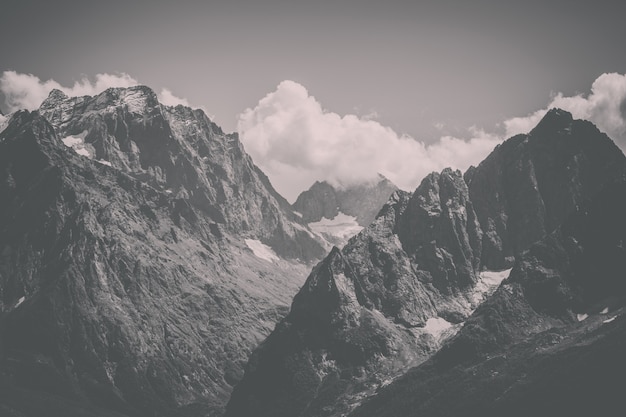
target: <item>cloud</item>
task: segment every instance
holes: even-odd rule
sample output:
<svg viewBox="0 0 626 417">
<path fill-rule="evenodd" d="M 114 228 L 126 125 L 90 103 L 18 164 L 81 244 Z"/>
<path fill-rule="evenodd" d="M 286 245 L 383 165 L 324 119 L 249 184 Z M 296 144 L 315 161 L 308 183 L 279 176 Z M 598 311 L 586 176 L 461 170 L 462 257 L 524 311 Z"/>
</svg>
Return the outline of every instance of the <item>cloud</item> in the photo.
<svg viewBox="0 0 626 417">
<path fill-rule="evenodd" d="M 443 135 L 435 144 L 428 145 L 408 136 L 401 135 L 366 116 L 340 115 L 323 109 L 320 103 L 301 85 L 292 81 L 282 81 L 276 90 L 260 100 L 256 107 L 246 110 L 240 115 L 238 129 L 242 141 L 254 160 L 267 174 L 278 191 L 291 201 L 316 180 L 326 180 L 334 184 L 345 185 L 373 180 L 379 172 L 405 190 L 413 190 L 427 173 L 449 167 L 463 170 L 480 162 L 500 141 L 519 133 L 527 133 L 534 128 L 550 108 L 559 107 L 572 113 L 575 118 L 590 120 L 611 137 L 622 149 L 626 151 L 626 75 L 611 73 L 601 75 L 592 84 L 590 94 L 567 96 L 561 93 L 553 94 L 547 106 L 526 116 L 511 118 L 502 122 L 504 135 L 491 133 L 471 127 L 468 131 L 468 140 Z M 443 124 L 434 124 L 440 131 Z"/>
<path fill-rule="evenodd" d="M 117 74 L 96 74 L 94 82 L 85 77 L 76 82 L 70 87 L 65 87 L 53 80 L 43 81 L 35 75 L 18 73 L 14 71 L 4 71 L 0 79 L 0 91 L 5 95 L 5 103 L 10 113 L 19 109 L 35 110 L 53 89 L 59 89 L 69 96 L 95 95 L 111 87 L 127 87 L 139 84 L 136 80 L 125 73 Z"/>
<path fill-rule="evenodd" d="M 524 117 L 516 117 L 504 122 L 507 137 L 520 133 L 526 133 L 534 127 L 550 108 L 557 107 L 569 111 L 575 118 L 589 120 L 610 137 L 624 150 L 626 150 L 626 74 L 606 73 L 598 77 L 592 84 L 590 93 L 586 95 L 580 94 L 572 96 L 565 96 L 561 93 L 555 94 L 546 108 L 534 112 Z"/>
<path fill-rule="evenodd" d="M 319 102 L 301 85 L 292 81 L 282 81 L 276 90 L 260 100 L 255 108 L 246 110 L 239 116 L 238 129 L 244 146 L 255 162 L 269 176 L 277 190 L 292 202 L 302 190 L 306 190 L 315 180 L 326 180 L 337 185 L 346 185 L 374 180 L 379 172 L 404 189 L 412 191 L 426 174 L 449 166 L 463 170 L 483 159 L 502 138 L 477 129 L 470 129 L 472 139 L 466 140 L 446 136 L 434 145 L 426 145 L 408 136 L 399 135 L 390 128 L 368 118 L 351 115 L 343 116 L 324 110 Z"/>
<path fill-rule="evenodd" d="M 174 106 L 181 105 L 191 107 L 187 99 L 178 97 L 173 94 L 170 90 L 166 88 L 162 88 L 158 96 L 159 101 L 163 104 L 167 106 Z"/>
</svg>

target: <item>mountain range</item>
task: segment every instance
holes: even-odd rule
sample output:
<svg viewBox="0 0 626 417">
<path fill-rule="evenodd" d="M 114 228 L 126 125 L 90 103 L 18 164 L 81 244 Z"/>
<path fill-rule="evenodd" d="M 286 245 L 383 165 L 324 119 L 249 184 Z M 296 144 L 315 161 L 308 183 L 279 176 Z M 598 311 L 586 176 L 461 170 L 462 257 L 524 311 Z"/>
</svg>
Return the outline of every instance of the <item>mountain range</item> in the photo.
<svg viewBox="0 0 626 417">
<path fill-rule="evenodd" d="M 70 97 L 54 89 L 36 112 L 20 111 L 2 117 L 0 129 L 0 415 L 15 417 L 49 415 L 107 417 L 179 416 L 273 416 L 532 415 L 593 414 L 619 406 L 624 344 L 625 256 L 626 159 L 618 147 L 592 124 L 553 108 L 530 133 L 514 136 L 496 147 L 484 161 L 464 172 L 448 169 L 428 175 L 413 192 L 399 190 L 382 176 L 372 183 L 349 186 L 317 182 L 290 206 L 249 157 L 236 134 L 226 134 L 200 110 L 162 105 L 149 87 L 112 88 L 96 96 Z"/>
</svg>

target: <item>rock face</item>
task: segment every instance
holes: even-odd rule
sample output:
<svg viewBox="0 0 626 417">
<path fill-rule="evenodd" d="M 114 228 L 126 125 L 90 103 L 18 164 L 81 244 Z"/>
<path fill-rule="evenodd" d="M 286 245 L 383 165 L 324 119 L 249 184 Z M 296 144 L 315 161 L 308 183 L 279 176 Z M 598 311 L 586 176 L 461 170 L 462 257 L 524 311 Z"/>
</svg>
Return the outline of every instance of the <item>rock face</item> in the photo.
<svg viewBox="0 0 626 417">
<path fill-rule="evenodd" d="M 294 210 L 299 213 L 312 230 L 332 245 L 343 247 L 350 238 L 372 222 L 382 207 L 388 200 L 392 193 L 398 190 L 396 186 L 380 174 L 376 182 L 344 187 L 335 187 L 327 182 L 315 182 L 310 189 L 300 194 L 293 206 Z"/>
<path fill-rule="evenodd" d="M 626 250 L 623 245 L 626 238 L 626 183 L 624 179 L 606 188 L 590 202 L 585 203 L 559 229 L 533 245 L 516 263 L 510 276 L 494 294 L 474 312 L 461 331 L 427 363 L 409 372 L 355 412 L 353 416 L 444 415 L 494 416 L 609 414 L 622 407 L 621 380 L 626 368 L 623 351 L 626 346 Z"/>
<path fill-rule="evenodd" d="M 324 249 L 246 155 L 235 135 L 225 135 L 200 112 L 179 106 L 175 108 L 159 105 L 152 91 L 144 87 L 108 90 L 97 97 L 68 98 L 58 91 L 51 94 L 38 112 L 16 112 L 0 136 L 0 414 L 14 416 L 63 415 L 124 416 L 219 416 L 233 386 L 241 377 L 248 354 L 287 312 L 288 302 L 303 282 L 307 266 L 301 260 L 316 259 Z"/>
<path fill-rule="evenodd" d="M 227 416 L 317 416 L 345 414 L 378 388 L 434 353 L 447 336 L 451 335 L 494 287 L 487 285 L 483 269 L 499 270 L 512 266 L 515 257 L 559 226 L 577 207 L 625 171 L 625 157 L 613 142 L 590 123 L 573 119 L 568 113 L 553 109 L 530 134 L 517 136 L 500 145 L 481 164 L 463 174 L 448 169 L 427 176 L 412 195 L 397 191 L 372 224 L 354 238 L 340 251 L 336 249 L 315 268 L 294 300 L 289 314 L 252 356 L 243 379 L 237 386 L 227 407 Z"/>
<path fill-rule="evenodd" d="M 571 114 L 558 109 L 552 109 L 528 135 L 519 135 L 503 143 L 476 168 L 471 168 L 465 175 L 469 189 L 483 232 L 483 264 L 492 269 L 511 267 L 514 256 L 560 225 L 568 214 L 575 210 L 580 202 L 597 192 L 608 178 L 614 178 L 619 172 L 624 156 L 606 135 L 600 134 L 593 124 L 580 120 L 573 120 Z"/>
</svg>

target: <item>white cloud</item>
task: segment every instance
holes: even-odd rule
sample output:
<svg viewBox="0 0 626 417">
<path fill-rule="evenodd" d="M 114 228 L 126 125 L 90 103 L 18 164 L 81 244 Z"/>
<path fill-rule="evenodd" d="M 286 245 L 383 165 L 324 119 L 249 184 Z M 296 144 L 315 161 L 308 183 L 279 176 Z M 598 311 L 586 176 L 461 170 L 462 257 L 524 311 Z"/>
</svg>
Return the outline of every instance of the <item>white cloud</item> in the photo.
<svg viewBox="0 0 626 417">
<path fill-rule="evenodd" d="M 136 85 L 139 83 L 127 74 L 123 73 L 119 74 L 97 74 L 93 82 L 86 77 L 76 82 L 70 87 L 65 87 L 53 80 L 43 81 L 36 76 L 31 74 L 23 74 L 12 71 L 4 71 L 0 79 L 0 91 L 5 95 L 5 102 L 10 112 L 20 109 L 24 109 L 33 110 L 37 109 L 53 89 L 59 89 L 69 96 L 95 95 L 111 87 L 127 87 Z"/>
<path fill-rule="evenodd" d="M 591 86 L 591 92 L 587 95 L 580 94 L 573 96 L 565 96 L 561 93 L 554 95 L 546 108 L 532 113 L 528 116 L 513 118 L 504 122 L 507 137 L 520 133 L 526 133 L 534 127 L 550 108 L 557 107 L 572 113 L 574 118 L 589 120 L 610 137 L 624 150 L 626 150 L 626 74 L 606 73 L 598 77 Z"/>
<path fill-rule="evenodd" d="M 427 145 L 410 137 L 401 135 L 366 116 L 340 115 L 324 110 L 319 102 L 301 85 L 292 81 L 284 81 L 271 93 L 259 101 L 255 108 L 246 110 L 239 116 L 238 130 L 244 145 L 255 161 L 267 174 L 278 191 L 291 201 L 316 180 L 326 180 L 336 184 L 347 184 L 372 180 L 381 172 L 400 187 L 412 191 L 426 174 L 448 167 L 464 170 L 473 164 L 479 163 L 502 140 L 519 133 L 527 133 L 534 128 L 550 108 L 559 107 L 572 113 L 575 118 L 590 120 L 611 137 L 622 149 L 626 150 L 626 75 L 612 73 L 602 75 L 595 80 L 588 95 L 565 96 L 561 93 L 553 94 L 547 107 L 523 117 L 515 117 L 502 122 L 506 134 L 502 136 L 471 127 L 468 132 L 469 141 L 445 135 L 436 143 Z M 444 126 L 438 123 L 434 126 L 441 130 Z"/>
<path fill-rule="evenodd" d="M 43 81 L 35 75 L 18 73 L 14 71 L 4 71 L 0 79 L 0 91 L 5 95 L 5 102 L 10 112 L 20 109 L 36 110 L 53 89 L 59 89 L 69 96 L 94 96 L 109 88 L 116 87 L 130 87 L 140 84 L 137 80 L 125 73 L 115 74 L 100 73 L 95 75 L 94 82 L 85 77 L 76 82 L 70 87 L 66 87 L 54 80 Z M 174 106 L 179 105 L 190 106 L 187 99 L 175 96 L 169 89 L 163 87 L 157 97 L 163 105 Z"/>
<path fill-rule="evenodd" d="M 162 88 L 158 96 L 159 101 L 163 104 L 167 106 L 174 106 L 181 105 L 185 106 L 190 107 L 190 105 L 187 99 L 178 97 L 173 94 L 170 90 L 166 88 Z"/>
<path fill-rule="evenodd" d="M 316 180 L 326 180 L 336 184 L 351 184 L 375 179 L 379 172 L 404 189 L 412 191 L 426 174 L 449 166 L 463 170 L 483 159 L 502 138 L 477 129 L 471 129 L 472 139 L 468 141 L 448 136 L 433 145 L 427 145 L 407 136 L 401 136 L 391 129 L 365 117 L 350 115 L 341 116 L 323 109 L 320 104 L 302 85 L 292 81 L 284 81 L 271 93 L 262 99 L 254 109 L 247 109 L 240 116 L 238 128 L 243 143 L 257 165 L 266 172 L 279 192 L 292 201 Z"/>
</svg>

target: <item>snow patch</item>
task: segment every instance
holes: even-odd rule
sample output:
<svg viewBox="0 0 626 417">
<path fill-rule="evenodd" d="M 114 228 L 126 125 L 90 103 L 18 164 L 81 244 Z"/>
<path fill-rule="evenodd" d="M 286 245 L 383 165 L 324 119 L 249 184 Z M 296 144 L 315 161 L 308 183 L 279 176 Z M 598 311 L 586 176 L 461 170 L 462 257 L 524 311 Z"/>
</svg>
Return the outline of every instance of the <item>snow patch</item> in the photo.
<svg viewBox="0 0 626 417">
<path fill-rule="evenodd" d="M 104 165 L 111 167 L 112 167 L 112 166 L 111 162 L 104 160 L 98 159 L 100 160 L 96 160 L 96 162 L 101 164 Z"/>
<path fill-rule="evenodd" d="M 64 145 L 73 149 L 76 153 L 80 155 L 85 156 L 91 159 L 93 158 L 93 147 L 90 145 L 85 143 L 84 140 L 87 135 L 87 130 L 85 130 L 78 135 L 74 136 L 68 136 L 62 139 Z"/>
<path fill-rule="evenodd" d="M 588 318 L 588 314 L 577 314 L 577 319 L 579 322 L 583 321 Z"/>
<path fill-rule="evenodd" d="M 600 314 L 604 314 L 603 315 L 608 313 L 609 312 L 609 308 L 607 307 L 603 309 L 600 313 Z"/>
<path fill-rule="evenodd" d="M 20 306 L 25 300 L 25 296 L 22 296 L 17 302 L 14 308 L 16 308 Z"/>
<path fill-rule="evenodd" d="M 265 260 L 269 262 L 278 261 L 279 258 L 274 251 L 270 247 L 255 239 L 245 239 L 245 242 L 248 247 L 252 251 L 255 256 L 261 259 Z"/>
<path fill-rule="evenodd" d="M 471 300 L 474 304 L 478 304 L 483 301 L 495 291 L 503 280 L 509 276 L 511 269 L 499 271 L 482 271 L 479 275 L 479 279 L 472 291 Z"/>
<path fill-rule="evenodd" d="M 302 213 L 295 211 L 292 212 L 297 215 L 297 216 L 301 218 L 303 217 Z"/>
<path fill-rule="evenodd" d="M 432 317 L 427 320 L 425 325 L 424 330 L 432 335 L 438 339 L 448 330 L 453 327 L 453 324 L 442 318 L 438 317 Z"/>
<path fill-rule="evenodd" d="M 322 218 L 321 221 L 309 223 L 309 227 L 315 232 L 319 234 L 327 234 L 341 239 L 345 239 L 354 236 L 364 228 L 358 224 L 355 217 L 347 215 L 341 212 L 332 219 Z"/>
<path fill-rule="evenodd" d="M 607 319 L 603 321 L 604 324 L 609 323 L 613 321 L 618 317 L 616 316 L 614 316 L 614 317 Z"/>
</svg>

